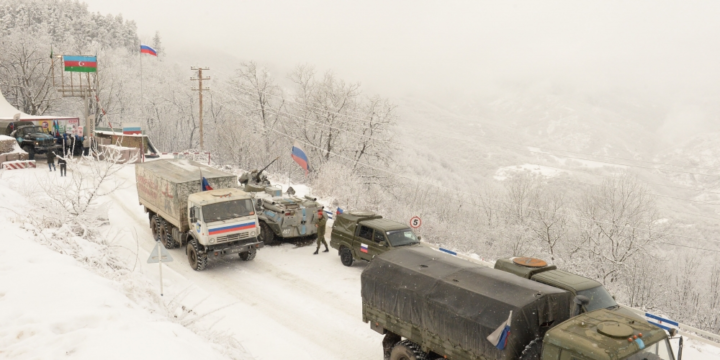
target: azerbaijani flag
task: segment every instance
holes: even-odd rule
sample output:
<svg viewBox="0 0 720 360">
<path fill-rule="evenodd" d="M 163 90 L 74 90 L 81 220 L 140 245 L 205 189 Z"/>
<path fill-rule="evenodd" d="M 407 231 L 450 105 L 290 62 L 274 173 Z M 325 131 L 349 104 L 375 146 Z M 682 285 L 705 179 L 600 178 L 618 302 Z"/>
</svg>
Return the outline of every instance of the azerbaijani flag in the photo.
<svg viewBox="0 0 720 360">
<path fill-rule="evenodd" d="M 213 190 L 209 183 L 205 177 L 202 177 L 202 191 Z"/>
<path fill-rule="evenodd" d="M 155 56 L 157 56 L 157 51 L 151 47 L 146 45 L 142 45 L 141 43 L 140 50 L 141 54 L 147 54 Z"/>
<path fill-rule="evenodd" d="M 293 147 L 291 156 L 295 162 L 299 164 L 305 171 L 306 176 L 310 170 L 311 171 L 306 153 L 304 151 L 296 141 Z"/>
<path fill-rule="evenodd" d="M 508 319 L 504 322 L 492 333 L 486 339 L 491 342 L 494 346 L 500 350 L 504 350 L 507 344 L 510 333 L 510 327 L 511 323 L 512 311 L 510 311 Z"/>
<path fill-rule="evenodd" d="M 97 72 L 97 56 L 63 56 L 64 66 L 64 70 L 70 72 Z"/>
</svg>

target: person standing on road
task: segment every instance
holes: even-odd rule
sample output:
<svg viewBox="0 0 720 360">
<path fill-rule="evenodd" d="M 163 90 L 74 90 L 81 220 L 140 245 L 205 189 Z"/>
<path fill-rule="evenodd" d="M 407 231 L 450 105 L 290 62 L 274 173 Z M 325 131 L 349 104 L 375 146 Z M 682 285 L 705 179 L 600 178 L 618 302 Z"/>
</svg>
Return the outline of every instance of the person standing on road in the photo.
<svg viewBox="0 0 720 360">
<path fill-rule="evenodd" d="M 328 246 L 325 240 L 325 230 L 327 221 L 323 213 L 323 209 L 321 208 L 318 213 L 318 220 L 316 224 L 317 230 L 317 247 L 314 255 L 318 254 L 320 247 L 321 243 L 324 244 L 325 248 L 324 252 L 329 252 Z"/>
<path fill-rule="evenodd" d="M 63 157 L 59 156 L 58 157 L 58 164 L 60 167 L 61 177 L 67 176 L 66 175 L 66 161 Z"/>
<path fill-rule="evenodd" d="M 46 156 L 47 158 L 47 162 L 49 167 L 49 171 L 57 170 L 55 168 L 55 158 L 56 156 L 54 152 L 53 151 L 49 151 Z"/>
<path fill-rule="evenodd" d="M 84 156 L 88 156 L 89 154 L 89 150 L 91 145 L 91 141 L 90 137 L 86 136 L 83 140 L 83 154 Z"/>
</svg>

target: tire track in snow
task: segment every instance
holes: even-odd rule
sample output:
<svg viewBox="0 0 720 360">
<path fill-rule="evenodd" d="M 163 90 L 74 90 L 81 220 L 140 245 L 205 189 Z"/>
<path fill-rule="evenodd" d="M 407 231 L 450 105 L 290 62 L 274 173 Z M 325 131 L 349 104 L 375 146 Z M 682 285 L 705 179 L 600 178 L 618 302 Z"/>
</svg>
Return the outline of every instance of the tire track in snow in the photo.
<svg viewBox="0 0 720 360">
<path fill-rule="evenodd" d="M 357 302 L 347 302 L 333 294 L 332 289 L 324 289 L 275 265 L 269 260 L 264 260 L 262 256 L 271 256 L 273 248 L 261 250 L 256 259 L 250 262 L 234 261 L 230 255 L 221 260 L 212 261 L 204 272 L 194 272 L 186 262 L 183 249 L 169 250 L 178 261 L 166 264 L 194 284 L 211 294 L 226 295 L 258 310 L 264 317 L 303 339 L 302 343 L 296 343 L 292 345 L 301 348 L 313 358 L 322 354 L 327 358 L 359 360 L 366 359 L 377 359 L 381 354 L 378 335 L 369 330 L 369 326 L 361 322 L 361 312 Z M 134 188 L 125 188 L 110 195 L 115 204 L 119 204 L 125 214 L 133 220 L 139 229 L 138 233 L 141 247 L 149 253 L 154 245 L 146 216 L 140 208 L 132 209 L 121 199 L 133 195 L 137 198 Z M 122 176 L 129 185 L 134 183 L 134 177 Z M 289 348 L 288 354 L 299 355 Z M 231 306 L 222 313 L 234 311 Z M 359 277 L 358 269 L 341 269 L 355 271 Z M 259 325 L 257 329 L 268 329 Z M 255 354 L 259 359 L 261 354 Z M 359 288 L 357 294 L 359 300 Z"/>
</svg>

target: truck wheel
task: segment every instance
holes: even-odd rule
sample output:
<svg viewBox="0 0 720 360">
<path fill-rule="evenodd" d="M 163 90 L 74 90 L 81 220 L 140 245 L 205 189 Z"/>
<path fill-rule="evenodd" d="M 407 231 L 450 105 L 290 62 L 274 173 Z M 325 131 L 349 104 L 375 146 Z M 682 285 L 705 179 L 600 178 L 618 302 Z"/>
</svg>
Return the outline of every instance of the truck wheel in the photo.
<svg viewBox="0 0 720 360">
<path fill-rule="evenodd" d="M 246 261 L 250 261 L 254 259 L 256 255 L 257 251 L 254 249 L 249 250 L 251 251 L 239 253 L 241 260 Z"/>
<path fill-rule="evenodd" d="M 163 244 L 166 249 L 172 249 L 178 246 L 172 236 L 172 225 L 166 221 L 162 221 L 159 227 L 159 231 L 158 232 L 160 240 Z"/>
<path fill-rule="evenodd" d="M 197 270 L 195 271 L 200 271 L 204 270 L 207 264 L 207 254 L 200 254 L 200 250 L 198 245 L 195 239 L 189 241 L 187 248 L 187 254 L 189 263 L 192 269 Z"/>
<path fill-rule="evenodd" d="M 156 215 L 152 215 L 151 219 L 150 220 L 150 227 L 153 237 L 153 238 L 156 242 L 158 239 L 159 228 L 160 218 Z"/>
<path fill-rule="evenodd" d="M 262 240 L 264 244 L 269 246 L 278 244 L 277 243 L 276 236 L 272 230 L 269 225 L 268 225 L 264 222 L 260 222 L 261 226 Z"/>
<path fill-rule="evenodd" d="M 352 265 L 354 261 L 352 253 L 350 249 L 344 246 L 341 246 L 339 252 L 342 264 L 346 266 L 352 266 Z"/>
<path fill-rule="evenodd" d="M 390 355 L 390 360 L 427 360 L 427 354 L 421 350 L 418 345 L 408 340 L 403 340 L 405 341 L 398 342 L 393 348 Z"/>
</svg>

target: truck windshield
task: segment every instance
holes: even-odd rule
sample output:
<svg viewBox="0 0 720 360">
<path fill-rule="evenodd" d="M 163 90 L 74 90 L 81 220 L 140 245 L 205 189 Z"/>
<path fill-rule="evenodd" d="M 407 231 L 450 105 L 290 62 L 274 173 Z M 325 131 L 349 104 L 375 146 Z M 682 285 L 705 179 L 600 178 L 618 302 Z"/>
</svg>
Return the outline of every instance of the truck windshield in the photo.
<svg viewBox="0 0 720 360">
<path fill-rule="evenodd" d="M 222 221 L 252 215 L 254 215 L 254 207 L 252 201 L 248 199 L 241 200 L 237 200 L 229 201 L 208 205 L 202 207 L 203 220 L 208 223 L 211 222 Z"/>
<path fill-rule="evenodd" d="M 627 360 L 674 360 L 674 356 L 671 349 L 670 345 L 667 339 L 662 340 L 656 343 L 646 346 L 643 350 L 628 357 Z"/>
<path fill-rule="evenodd" d="M 393 247 L 408 245 L 418 243 L 418 241 L 414 233 L 409 229 L 403 230 L 390 231 L 386 232 L 388 240 Z"/>
<path fill-rule="evenodd" d="M 578 295 L 582 295 L 587 296 L 590 300 L 588 304 L 585 307 L 588 312 L 598 309 L 604 308 L 608 308 L 617 306 L 616 302 L 603 286 L 599 286 L 597 287 L 580 291 L 578 291 Z"/>
<path fill-rule="evenodd" d="M 30 134 L 37 133 L 42 133 L 44 132 L 42 128 L 43 127 L 37 126 L 26 126 L 28 127 L 24 127 L 20 128 L 20 133 L 21 131 L 22 136 L 26 136 Z"/>
</svg>

